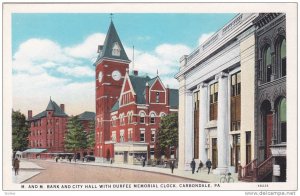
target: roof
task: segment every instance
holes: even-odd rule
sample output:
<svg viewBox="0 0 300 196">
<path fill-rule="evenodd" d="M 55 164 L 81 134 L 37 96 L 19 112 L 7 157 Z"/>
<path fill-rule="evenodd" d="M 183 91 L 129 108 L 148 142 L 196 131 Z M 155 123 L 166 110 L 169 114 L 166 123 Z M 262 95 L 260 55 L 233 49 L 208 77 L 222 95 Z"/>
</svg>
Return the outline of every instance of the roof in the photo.
<svg viewBox="0 0 300 196">
<path fill-rule="evenodd" d="M 146 83 L 152 80 L 151 79 L 149 76 L 144 77 L 132 75 L 129 76 L 132 85 L 133 87 L 134 92 L 136 93 L 137 99 L 137 104 L 145 104 L 146 102 L 144 95 L 144 92 L 146 87 Z"/>
<path fill-rule="evenodd" d="M 179 96 L 178 89 L 169 89 L 170 94 L 169 99 L 170 108 L 174 109 L 178 109 L 179 101 Z"/>
<path fill-rule="evenodd" d="M 154 84 L 155 80 L 159 77 L 157 76 L 155 77 L 149 81 L 148 82 L 150 88 L 153 84 Z"/>
<path fill-rule="evenodd" d="M 23 151 L 23 153 L 39 153 L 47 151 L 47 149 L 46 149 L 32 148 L 30 149 L 26 149 L 28 150 Z"/>
<path fill-rule="evenodd" d="M 47 113 L 47 111 L 54 111 L 53 116 L 60 117 L 68 117 L 68 115 L 55 103 L 57 102 L 55 102 L 50 99 L 50 100 L 45 111 L 43 111 L 40 113 L 32 117 L 33 118 L 28 120 L 34 120 L 39 119 L 45 117 L 46 117 Z"/>
<path fill-rule="evenodd" d="M 95 116 L 96 116 L 95 112 L 92 112 L 87 111 L 83 112 L 83 113 L 78 115 L 78 119 L 81 120 L 95 120 Z"/>
<path fill-rule="evenodd" d="M 119 108 L 119 100 L 117 100 L 115 104 L 113 106 L 111 110 L 111 112 L 117 111 Z"/>
<path fill-rule="evenodd" d="M 97 61 L 102 58 L 118 59 L 121 60 L 130 61 L 126 53 L 118 35 L 118 34 L 112 21 L 111 22 L 106 36 L 103 47 L 102 52 L 100 52 L 98 57 L 97 60 Z M 113 56 L 112 53 L 113 45 L 117 42 L 121 50 L 120 51 L 120 56 Z"/>
</svg>

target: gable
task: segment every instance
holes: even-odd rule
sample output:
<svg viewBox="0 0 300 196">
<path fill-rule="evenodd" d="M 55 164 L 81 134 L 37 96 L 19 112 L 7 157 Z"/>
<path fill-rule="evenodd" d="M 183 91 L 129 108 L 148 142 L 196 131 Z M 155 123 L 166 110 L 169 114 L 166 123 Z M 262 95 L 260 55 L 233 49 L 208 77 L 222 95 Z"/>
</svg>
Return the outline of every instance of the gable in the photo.
<svg viewBox="0 0 300 196">
<path fill-rule="evenodd" d="M 151 90 L 161 91 L 165 91 L 165 89 L 163 85 L 158 78 L 154 81 L 154 82 L 151 87 Z"/>
</svg>

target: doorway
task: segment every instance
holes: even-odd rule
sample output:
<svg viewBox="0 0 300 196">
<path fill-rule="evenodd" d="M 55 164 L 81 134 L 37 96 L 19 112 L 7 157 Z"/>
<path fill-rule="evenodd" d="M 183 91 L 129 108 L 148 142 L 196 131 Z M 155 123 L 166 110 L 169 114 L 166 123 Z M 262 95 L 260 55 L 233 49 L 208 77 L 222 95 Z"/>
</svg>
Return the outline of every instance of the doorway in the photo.
<svg viewBox="0 0 300 196">
<path fill-rule="evenodd" d="M 213 169 L 217 168 L 218 162 L 218 155 L 217 142 L 217 138 L 212 138 L 212 169 Z"/>
</svg>

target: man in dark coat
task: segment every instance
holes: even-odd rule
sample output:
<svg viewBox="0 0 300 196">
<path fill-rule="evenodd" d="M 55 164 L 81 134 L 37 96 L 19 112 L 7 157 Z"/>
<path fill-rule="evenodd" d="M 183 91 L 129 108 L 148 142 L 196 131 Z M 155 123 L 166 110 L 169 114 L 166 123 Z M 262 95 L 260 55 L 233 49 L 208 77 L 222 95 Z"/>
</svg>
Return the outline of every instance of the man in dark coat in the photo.
<svg viewBox="0 0 300 196">
<path fill-rule="evenodd" d="M 15 171 L 15 175 L 18 175 L 19 168 L 20 166 L 20 162 L 18 158 L 15 158 L 13 164 L 14 169 Z"/>
<path fill-rule="evenodd" d="M 195 170 L 196 164 L 194 160 L 194 157 L 192 161 L 190 164 L 190 165 L 192 169 L 192 174 L 194 174 Z"/>
<path fill-rule="evenodd" d="M 210 173 L 211 165 L 212 167 L 212 163 L 209 158 L 206 162 L 206 166 L 208 169 L 208 175 Z"/>
<path fill-rule="evenodd" d="M 198 168 L 196 172 L 199 173 L 197 172 L 202 170 L 201 169 L 203 166 L 203 164 L 201 160 L 200 161 Z"/>
<path fill-rule="evenodd" d="M 175 165 L 174 161 L 171 161 L 170 166 L 172 174 L 173 174 L 173 172 Z"/>
</svg>

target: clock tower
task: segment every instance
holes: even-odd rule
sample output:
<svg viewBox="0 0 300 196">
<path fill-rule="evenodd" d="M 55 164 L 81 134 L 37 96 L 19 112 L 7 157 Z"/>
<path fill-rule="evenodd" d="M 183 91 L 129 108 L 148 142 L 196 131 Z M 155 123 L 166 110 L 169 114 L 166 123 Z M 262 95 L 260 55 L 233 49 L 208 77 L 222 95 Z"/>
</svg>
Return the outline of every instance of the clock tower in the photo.
<svg viewBox="0 0 300 196">
<path fill-rule="evenodd" d="M 110 157 L 111 153 L 110 149 L 105 147 L 105 142 L 111 140 L 110 135 L 110 112 L 112 107 L 119 98 L 125 74 L 129 67 L 130 60 L 129 60 L 118 35 L 114 25 L 112 21 L 111 22 L 103 45 L 98 45 L 98 51 L 99 55 L 95 63 L 94 62 L 95 67 L 96 99 L 96 112 L 95 135 L 95 153 L 96 161 L 103 161 L 106 157 Z"/>
</svg>

